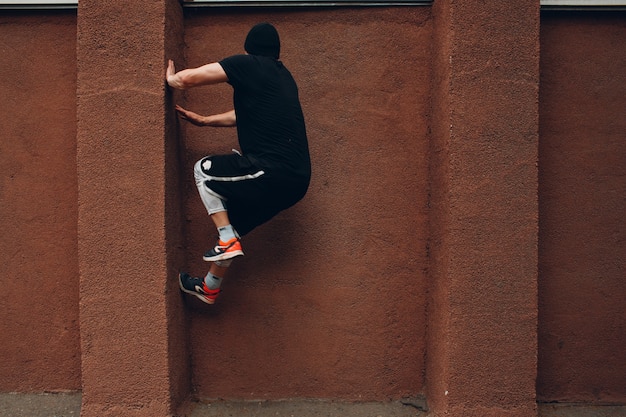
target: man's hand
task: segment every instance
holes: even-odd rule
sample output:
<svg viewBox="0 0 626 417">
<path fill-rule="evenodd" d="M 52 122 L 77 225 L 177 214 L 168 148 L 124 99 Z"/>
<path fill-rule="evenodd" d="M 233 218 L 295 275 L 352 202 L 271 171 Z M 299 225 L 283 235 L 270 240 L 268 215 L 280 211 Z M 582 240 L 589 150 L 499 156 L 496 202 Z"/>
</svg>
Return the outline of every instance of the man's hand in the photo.
<svg viewBox="0 0 626 417">
<path fill-rule="evenodd" d="M 166 81 L 170 87 L 180 89 L 182 88 L 181 81 L 180 83 L 179 77 L 176 76 L 176 72 L 175 67 L 173 60 L 168 60 L 168 65 L 166 71 Z"/>
<path fill-rule="evenodd" d="M 171 60 L 168 60 L 168 66 L 166 72 L 166 79 L 175 74 L 175 66 L 173 60 L 169 59 Z"/>
<path fill-rule="evenodd" d="M 184 120 L 186 120 L 197 126 L 226 127 L 236 127 L 236 115 L 234 110 L 219 114 L 204 116 L 198 114 L 188 110 L 176 104 L 175 109 L 179 116 Z"/>
<path fill-rule="evenodd" d="M 197 126 L 206 126 L 208 125 L 206 117 L 185 109 L 177 104 L 175 107 L 176 111 L 181 118 L 182 119 L 188 121 L 193 124 Z"/>
</svg>

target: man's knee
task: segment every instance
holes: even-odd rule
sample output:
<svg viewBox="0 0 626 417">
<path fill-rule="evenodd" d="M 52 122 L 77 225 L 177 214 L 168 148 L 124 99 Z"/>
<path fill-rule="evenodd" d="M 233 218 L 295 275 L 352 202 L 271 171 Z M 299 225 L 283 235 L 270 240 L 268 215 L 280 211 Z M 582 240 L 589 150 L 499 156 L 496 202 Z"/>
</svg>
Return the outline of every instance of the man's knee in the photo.
<svg viewBox="0 0 626 417">
<path fill-rule="evenodd" d="M 194 175 L 197 185 L 204 183 L 206 181 L 211 179 L 211 174 L 209 171 L 212 165 L 211 156 L 200 159 L 194 165 Z"/>
<path fill-rule="evenodd" d="M 197 161 L 194 166 L 194 175 L 197 179 L 204 176 L 209 175 L 209 171 L 212 165 L 212 163 L 211 156 L 207 156 Z"/>
</svg>

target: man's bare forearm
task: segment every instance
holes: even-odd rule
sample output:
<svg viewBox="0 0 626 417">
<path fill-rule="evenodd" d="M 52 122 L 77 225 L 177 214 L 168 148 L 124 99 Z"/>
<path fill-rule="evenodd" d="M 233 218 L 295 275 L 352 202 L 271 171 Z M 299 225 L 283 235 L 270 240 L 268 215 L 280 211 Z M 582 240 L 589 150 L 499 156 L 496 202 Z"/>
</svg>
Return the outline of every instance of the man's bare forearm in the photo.
<svg viewBox="0 0 626 417">
<path fill-rule="evenodd" d="M 167 69 L 166 70 L 166 81 L 170 87 L 183 90 L 199 86 L 219 83 L 228 81 L 227 75 L 219 63 L 212 63 L 196 68 L 186 69 L 176 72 L 173 60 L 169 60 Z"/>
<path fill-rule="evenodd" d="M 236 126 L 236 117 L 235 112 L 236 111 L 232 110 L 227 112 L 215 115 L 205 116 L 205 126 L 218 127 L 232 127 Z"/>
<path fill-rule="evenodd" d="M 214 115 L 204 116 L 191 111 L 184 108 L 179 105 L 175 105 L 175 110 L 181 118 L 197 126 L 227 127 L 232 127 L 236 126 L 236 118 L 235 111 L 233 110 L 223 113 Z"/>
</svg>

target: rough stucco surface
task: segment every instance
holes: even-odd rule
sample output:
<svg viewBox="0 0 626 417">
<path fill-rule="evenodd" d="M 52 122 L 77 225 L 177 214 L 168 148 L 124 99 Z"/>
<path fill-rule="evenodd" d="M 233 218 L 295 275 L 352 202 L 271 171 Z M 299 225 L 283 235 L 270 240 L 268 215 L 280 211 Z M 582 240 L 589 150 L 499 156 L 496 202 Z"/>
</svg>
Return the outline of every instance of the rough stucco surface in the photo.
<svg viewBox="0 0 626 417">
<path fill-rule="evenodd" d="M 540 305 L 538 399 L 546 401 L 595 402 L 626 403 L 626 228 L 624 218 L 626 211 L 626 120 L 623 113 L 626 108 L 626 50 L 623 43 L 626 38 L 625 13 L 598 14 L 593 16 L 574 14 L 550 14 L 542 18 L 540 189 Z"/>
<path fill-rule="evenodd" d="M 78 13 L 78 109 L 77 152 L 79 187 L 78 229 L 80 278 L 80 303 L 83 391 L 81 416 L 169 416 L 183 395 L 189 392 L 189 366 L 182 306 L 175 273 L 169 262 L 176 258 L 178 236 L 172 225 L 179 225 L 176 194 L 173 190 L 177 159 L 175 136 L 167 137 L 166 121 L 174 124 L 171 105 L 166 112 L 166 97 L 164 85 L 165 51 L 165 28 L 172 29 L 171 38 L 182 32 L 180 7 L 175 0 L 158 2 L 116 2 L 80 2 Z"/>
<path fill-rule="evenodd" d="M 223 294 L 215 307 L 205 308 L 189 300 L 195 388 L 201 398 L 340 398 L 352 400 L 377 400 L 417 395 L 422 390 L 424 361 L 427 177 L 427 120 L 429 97 L 429 8 L 391 9 L 338 9 L 298 12 L 237 14 L 189 12 L 186 21 L 187 64 L 193 67 L 243 51 L 243 42 L 250 27 L 261 20 L 275 23 L 282 37 L 282 58 L 298 82 L 308 128 L 313 164 L 313 178 L 309 193 L 301 203 L 244 237 L 245 257 L 235 262 L 223 287 Z M 192 164 L 205 153 L 226 152 L 237 146 L 235 130 L 186 127 L 186 204 L 189 269 L 197 275 L 207 272 L 201 256 L 216 236 L 193 185 Z M 233 90 L 227 84 L 187 92 L 187 107 L 204 114 L 230 110 Z"/>
<path fill-rule="evenodd" d="M 78 273 L 76 233 L 77 195 L 75 153 L 76 115 L 75 93 L 76 89 L 76 18 L 74 13 L 20 14 L 3 12 L 0 16 L 0 115 L 0 283 L 0 391 L 39 392 L 45 390 L 80 390 L 80 360 L 78 310 Z"/>
<path fill-rule="evenodd" d="M 78 35 L 81 43 L 80 132 L 76 125 L 76 16 L 72 13 L 3 13 L 0 17 L 0 118 L 0 257 L 0 391 L 37 392 L 83 389 L 83 416 L 170 415 L 173 404 L 192 391 L 204 398 L 272 399 L 306 397 L 376 400 L 427 393 L 433 415 L 531 417 L 535 311 L 532 264 L 534 227 L 532 115 L 515 112 L 529 108 L 536 86 L 531 72 L 535 52 L 521 22 L 492 17 L 501 2 L 491 1 L 478 8 L 440 0 L 432 8 L 234 12 L 188 12 L 186 26 L 187 51 L 177 50 L 183 29 L 175 20 L 178 9 L 165 11 L 167 39 L 162 43 L 163 22 L 158 7 L 82 1 L 84 23 Z M 624 221 L 624 85 L 623 14 L 545 15 L 542 21 L 539 274 L 539 358 L 537 396 L 540 401 L 624 402 Z M 192 183 L 192 163 L 207 152 L 229 152 L 236 144 L 234 131 L 200 129 L 182 125 L 179 150 L 169 94 L 164 95 L 162 75 L 165 56 L 197 66 L 240 50 L 247 28 L 261 19 L 275 22 L 283 35 L 283 58 L 298 80 L 309 126 L 315 170 L 311 191 L 304 201 L 245 238 L 246 257 L 234 265 L 219 304 L 210 308 L 180 296 L 174 276 L 179 265 L 201 274 L 207 267 L 199 258 L 215 236 Z M 189 108 L 224 110 L 230 106 L 231 89 L 222 86 L 185 94 Z M 77 134 L 81 191 L 80 239 L 77 235 Z M 128 274 L 151 278 L 145 287 L 133 286 Z M 429 150 L 432 210 L 427 220 Z M 79 303 L 78 244 L 81 249 L 82 299 Z M 178 219 L 180 179 L 185 226 Z M 82 309 L 83 351 L 79 343 L 79 304 Z M 431 79 L 434 84 L 433 115 L 429 121 Z M 496 34 L 509 33 L 529 43 L 520 43 Z M 429 262 L 426 240 L 431 235 Z"/>
<path fill-rule="evenodd" d="M 433 137 L 431 145 L 431 279 L 429 312 L 426 384 L 429 405 L 435 416 L 526 417 L 535 415 L 536 333 L 537 170 L 538 111 L 537 107 L 538 83 L 538 4 L 532 1 L 509 3 L 494 1 L 464 3 L 441 0 L 433 5 L 435 64 L 433 75 Z"/>
</svg>

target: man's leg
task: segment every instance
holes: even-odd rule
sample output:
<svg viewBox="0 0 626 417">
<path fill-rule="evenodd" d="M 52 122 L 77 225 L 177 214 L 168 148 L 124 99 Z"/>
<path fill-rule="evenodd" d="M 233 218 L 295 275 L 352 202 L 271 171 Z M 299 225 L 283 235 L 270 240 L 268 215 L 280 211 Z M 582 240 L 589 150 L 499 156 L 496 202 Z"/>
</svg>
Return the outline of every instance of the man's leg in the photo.
<svg viewBox="0 0 626 417">
<path fill-rule="evenodd" d="M 232 257 L 236 256 L 231 254 L 231 258 L 224 260 L 218 260 L 212 263 L 208 272 L 204 278 L 200 277 L 194 277 L 184 272 L 179 275 L 179 281 L 180 287 L 183 291 L 194 295 L 205 303 L 210 304 L 214 303 L 221 290 L 220 288 L 226 272 L 232 261 Z M 220 211 L 212 214 L 211 217 L 222 236 L 223 231 L 230 223 L 228 218 L 227 211 Z M 239 247 L 239 251 L 243 254 L 237 237 L 232 237 Z M 218 243 L 218 248 L 223 242 L 221 237 Z"/>
<path fill-rule="evenodd" d="M 221 260 L 219 260 L 212 263 L 208 272 L 204 279 L 204 281 L 207 287 L 212 290 L 216 290 L 220 288 L 223 279 L 233 259 Z M 214 223 L 220 235 L 220 241 L 217 245 L 227 242 L 236 237 L 234 230 L 230 224 L 227 211 L 221 211 L 215 213 L 210 216 Z"/>
<path fill-rule="evenodd" d="M 194 277 L 184 272 L 179 273 L 179 283 L 182 291 L 194 295 L 205 303 L 213 304 L 220 292 L 221 283 L 234 256 L 243 255 L 236 231 L 232 228 L 223 199 L 205 185 L 207 173 L 201 168 L 204 163 L 206 172 L 210 169 L 211 161 L 205 158 L 194 165 L 194 177 L 202 201 L 220 236 L 217 246 L 205 254 L 204 260 L 209 255 L 217 256 L 223 260 L 210 260 L 214 261 L 211 265 L 209 271 L 205 277 Z"/>
<path fill-rule="evenodd" d="M 216 290 L 220 288 L 227 271 L 232 262 L 232 258 L 224 261 L 216 261 L 211 264 L 209 271 L 205 277 L 204 282 L 207 287 L 212 290 Z"/>
<path fill-rule="evenodd" d="M 217 229 L 230 225 L 230 222 L 227 211 L 225 208 L 224 211 L 219 211 L 212 214 L 210 216 L 214 223 Z"/>
<path fill-rule="evenodd" d="M 197 188 L 202 201 L 206 209 L 217 229 L 219 234 L 219 240 L 216 246 L 203 255 L 203 259 L 210 262 L 220 260 L 224 260 L 243 255 L 237 233 L 231 225 L 223 198 L 206 186 L 206 181 L 210 178 L 209 173 L 212 163 L 211 159 L 204 158 L 195 164 L 194 169 L 194 175 Z"/>
</svg>

